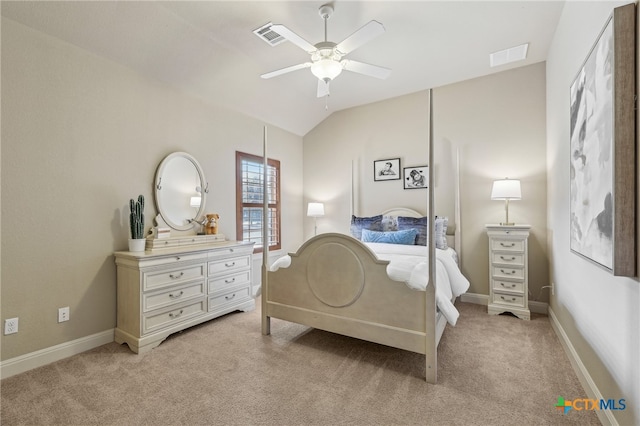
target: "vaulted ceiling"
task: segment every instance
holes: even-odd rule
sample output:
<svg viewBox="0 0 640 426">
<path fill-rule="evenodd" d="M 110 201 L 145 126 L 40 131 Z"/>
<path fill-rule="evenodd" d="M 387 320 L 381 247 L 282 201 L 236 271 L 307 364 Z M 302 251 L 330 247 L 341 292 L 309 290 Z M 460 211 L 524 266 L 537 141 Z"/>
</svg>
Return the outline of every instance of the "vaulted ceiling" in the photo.
<svg viewBox="0 0 640 426">
<path fill-rule="evenodd" d="M 323 1 L 132 1 L 46 2 L 1 1 L 3 16 L 127 66 L 146 76 L 163 81 L 211 104 L 218 105 L 246 114 L 299 135 L 304 135 L 333 112 L 352 107 L 535 63 L 544 61 L 564 4 L 560 1 L 337 1 L 331 2 L 335 10 L 328 22 L 328 40 L 338 43 L 371 20 L 384 24 L 386 32 L 350 53 L 347 58 L 393 69 L 386 81 L 344 70 L 330 85 L 331 95 L 327 98 L 317 98 L 317 80 L 307 68 L 266 80 L 259 77 L 264 73 L 308 61 L 310 56 L 290 41 L 272 47 L 252 33 L 267 22 L 282 24 L 312 44 L 324 40 L 324 24 L 318 12 Z M 488 54 L 529 42 L 528 54 L 526 60 L 491 68 Z"/>
</svg>

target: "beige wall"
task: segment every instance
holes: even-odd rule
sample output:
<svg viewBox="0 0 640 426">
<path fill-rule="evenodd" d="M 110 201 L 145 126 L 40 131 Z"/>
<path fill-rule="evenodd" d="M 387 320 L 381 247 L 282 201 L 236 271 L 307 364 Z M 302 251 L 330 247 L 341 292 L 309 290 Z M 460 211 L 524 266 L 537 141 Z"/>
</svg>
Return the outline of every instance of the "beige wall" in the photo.
<svg viewBox="0 0 640 426">
<path fill-rule="evenodd" d="M 1 338 L 3 360 L 114 328 L 116 315 L 115 267 L 112 251 L 126 249 L 128 234 L 128 199 L 143 193 L 147 199 L 147 230 L 155 214 L 152 185 L 156 168 L 164 156 L 174 151 L 187 151 L 198 159 L 210 184 L 206 211 L 220 213 L 220 232 L 235 240 L 235 149 L 262 155 L 262 122 L 208 105 L 119 65 L 3 18 L 2 23 L 2 243 L 1 300 L 2 318 L 19 317 L 19 333 Z M 302 138 L 276 128 L 269 128 L 270 156 L 282 160 L 283 249 L 289 251 L 302 242 Z M 70 306 L 70 322 L 57 324 L 57 308 Z"/>
<path fill-rule="evenodd" d="M 337 112 L 325 120 L 304 137 L 304 175 L 305 197 L 307 201 L 321 201 L 325 203 L 325 217 L 318 220 L 318 232 L 334 231 L 348 233 L 350 221 L 352 169 L 354 186 L 354 213 L 359 216 L 375 215 L 390 207 L 399 206 L 409 207 L 426 213 L 427 190 L 403 190 L 403 180 L 374 181 L 373 163 L 377 160 L 399 158 L 402 167 L 427 165 L 428 155 L 427 141 L 428 133 L 428 92 L 421 92 L 384 101 Z M 438 186 L 442 185 L 453 189 L 453 172 L 448 164 L 443 164 L 445 157 L 447 162 L 451 161 L 449 151 L 439 150 L 436 154 L 436 168 L 442 176 L 436 179 Z M 453 204 L 436 199 L 438 214 L 453 216 Z M 310 218 L 306 223 L 305 236 L 313 235 L 313 223 Z M 441 194 L 450 194 L 451 190 L 443 190 Z"/>
<path fill-rule="evenodd" d="M 608 2 L 567 2 L 551 45 L 547 66 L 547 127 L 548 225 L 551 279 L 555 284 L 555 295 L 551 300 L 551 308 L 592 380 L 591 384 L 599 390 L 603 399 L 626 399 L 626 411 L 610 412 L 620 424 L 640 424 L 640 286 L 637 279 L 616 277 L 570 251 L 569 220 L 569 87 L 615 6 L 629 3 L 628 1 Z"/>
<path fill-rule="evenodd" d="M 437 214 L 454 217 L 455 157 L 458 150 L 460 155 L 461 181 L 462 269 L 471 282 L 471 293 L 488 294 L 488 245 L 484 224 L 504 221 L 504 204 L 490 200 L 492 180 L 507 176 L 522 179 L 523 200 L 511 203 L 510 218 L 519 223 L 532 224 L 530 247 L 530 289 L 534 299 L 547 300 L 547 292 L 539 290 L 548 283 L 548 265 L 546 257 L 545 98 L 545 64 L 540 63 L 526 67 L 434 89 L 435 189 Z M 373 215 L 388 207 L 405 206 L 425 212 L 427 192 L 420 190 L 403 190 L 402 181 L 373 182 L 373 160 L 400 157 L 402 167 L 426 164 L 428 157 L 427 143 L 428 125 L 428 91 L 334 113 L 304 137 L 304 172 L 306 201 L 325 201 L 326 216 L 318 220 L 318 231 L 349 232 L 351 181 L 351 163 L 355 163 L 356 213 L 361 216 Z M 305 236 L 313 235 L 313 222 L 306 220 Z"/>
</svg>

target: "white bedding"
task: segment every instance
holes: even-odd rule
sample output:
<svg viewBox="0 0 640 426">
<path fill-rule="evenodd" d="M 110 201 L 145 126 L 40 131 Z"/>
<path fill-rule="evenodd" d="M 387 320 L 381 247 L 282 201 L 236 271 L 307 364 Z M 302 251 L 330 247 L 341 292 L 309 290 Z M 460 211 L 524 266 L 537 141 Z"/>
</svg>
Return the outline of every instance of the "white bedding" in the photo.
<svg viewBox="0 0 640 426">
<path fill-rule="evenodd" d="M 387 273 L 392 280 L 404 282 L 411 288 L 418 290 L 425 290 L 428 280 L 428 250 L 426 246 L 389 244 L 383 243 L 364 243 L 382 260 L 388 260 Z M 460 314 L 450 300 L 466 292 L 470 284 L 460 271 L 456 262 L 455 252 L 451 249 L 444 250 L 436 249 L 436 302 L 439 309 L 450 324 L 455 325 Z M 285 268 L 290 266 L 291 258 L 287 255 L 278 259 L 271 265 L 270 270 L 275 271 L 281 267 Z"/>
</svg>

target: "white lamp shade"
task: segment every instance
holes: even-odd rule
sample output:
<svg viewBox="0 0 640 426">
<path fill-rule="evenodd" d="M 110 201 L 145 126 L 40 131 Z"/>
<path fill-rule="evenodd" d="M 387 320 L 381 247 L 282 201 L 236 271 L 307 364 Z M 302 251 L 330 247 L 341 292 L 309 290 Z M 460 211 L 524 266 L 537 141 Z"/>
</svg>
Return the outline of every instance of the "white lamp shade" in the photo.
<svg viewBox="0 0 640 426">
<path fill-rule="evenodd" d="M 194 196 L 190 198 L 190 206 L 193 207 L 200 207 L 201 203 L 201 197 L 197 196 Z"/>
<path fill-rule="evenodd" d="M 313 63 L 311 67 L 311 71 L 315 76 L 321 80 L 326 81 L 332 80 L 340 74 L 342 70 L 342 65 L 337 61 L 330 59 L 321 59 Z"/>
<path fill-rule="evenodd" d="M 323 203 L 311 202 L 312 203 L 308 203 L 308 205 L 307 216 L 314 217 L 320 217 L 324 216 L 324 207 Z"/>
<path fill-rule="evenodd" d="M 521 200 L 521 191 L 520 180 L 512 179 L 503 179 L 494 181 L 491 194 L 491 200 Z"/>
</svg>

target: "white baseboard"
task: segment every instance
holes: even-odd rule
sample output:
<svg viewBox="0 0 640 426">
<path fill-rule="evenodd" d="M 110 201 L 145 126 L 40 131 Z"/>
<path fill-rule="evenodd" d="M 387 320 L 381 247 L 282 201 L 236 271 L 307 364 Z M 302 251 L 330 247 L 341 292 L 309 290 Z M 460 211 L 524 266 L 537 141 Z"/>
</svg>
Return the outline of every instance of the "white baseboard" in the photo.
<svg viewBox="0 0 640 426">
<path fill-rule="evenodd" d="M 489 297 L 488 295 L 471 293 L 465 293 L 460 296 L 460 302 L 473 303 L 483 305 L 488 305 Z M 549 307 L 547 303 L 543 302 L 533 301 L 529 301 L 528 305 L 531 312 L 547 315 L 548 309 Z"/>
<path fill-rule="evenodd" d="M 40 350 L 13 358 L 0 362 L 0 378 L 6 378 L 59 360 L 81 353 L 94 348 L 114 341 L 114 329 L 110 329 L 102 332 Z"/>
<path fill-rule="evenodd" d="M 487 295 L 471 293 L 465 293 L 461 295 L 460 296 L 460 301 L 463 302 L 476 304 L 483 305 L 488 305 L 489 296 Z"/>
<path fill-rule="evenodd" d="M 552 328 L 558 337 L 583 388 L 586 393 L 588 398 L 598 400 L 604 399 L 602 394 L 593 380 L 567 335 L 558 320 L 553 310 L 549 307 L 549 317 Z M 595 410 L 596 414 L 603 425 L 619 425 L 611 410 Z"/>
</svg>

